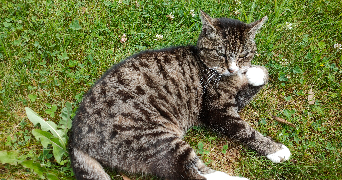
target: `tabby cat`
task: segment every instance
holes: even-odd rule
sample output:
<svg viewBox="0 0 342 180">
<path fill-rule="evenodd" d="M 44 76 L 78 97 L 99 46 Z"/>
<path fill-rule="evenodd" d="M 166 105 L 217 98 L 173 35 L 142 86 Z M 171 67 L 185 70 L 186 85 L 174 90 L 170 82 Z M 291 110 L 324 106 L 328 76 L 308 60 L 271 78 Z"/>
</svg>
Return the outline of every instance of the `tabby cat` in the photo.
<svg viewBox="0 0 342 180">
<path fill-rule="evenodd" d="M 182 138 L 191 126 L 206 126 L 248 146 L 277 164 L 290 158 L 290 152 L 287 147 L 264 136 L 241 119 L 238 113 L 268 81 L 268 74 L 265 67 L 250 65 L 257 48 L 254 39 L 257 32 L 267 19 L 267 16 L 249 25 L 237 20 L 225 18 L 213 18 L 201 11 L 201 18 L 203 27 L 196 46 L 185 46 L 142 52 L 132 56 L 109 69 L 85 95 L 76 115 L 73 121 L 69 142 L 69 148 L 72 166 L 77 179 L 90 179 L 109 180 L 110 176 L 104 171 L 103 166 L 133 173 L 153 174 L 163 179 L 176 180 L 186 179 L 213 180 L 242 179 L 246 178 L 234 177 L 208 168 L 196 155 L 195 151 Z"/>
</svg>

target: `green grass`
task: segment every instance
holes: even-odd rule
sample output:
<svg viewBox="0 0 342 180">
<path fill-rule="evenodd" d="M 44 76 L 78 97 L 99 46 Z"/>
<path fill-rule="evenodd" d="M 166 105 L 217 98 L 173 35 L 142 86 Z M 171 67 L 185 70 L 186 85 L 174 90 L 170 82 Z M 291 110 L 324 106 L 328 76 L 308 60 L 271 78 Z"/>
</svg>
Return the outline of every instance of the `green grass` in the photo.
<svg viewBox="0 0 342 180">
<path fill-rule="evenodd" d="M 41 144 L 34 139 L 31 133 L 33 126 L 26 117 L 24 107 L 29 107 L 42 116 L 56 122 L 65 102 L 72 102 L 75 110 L 83 95 L 92 85 L 110 66 L 131 55 L 142 50 L 181 45 L 195 44 L 200 31 L 201 25 L 198 14 L 200 9 L 215 17 L 228 17 L 247 22 L 252 22 L 266 15 L 270 18 L 256 38 L 259 56 L 255 57 L 253 63 L 268 67 L 270 75 L 270 83 L 242 113 L 243 117 L 259 131 L 288 146 L 292 153 L 291 160 L 281 164 L 273 164 L 264 157 L 259 156 L 253 151 L 205 129 L 197 128 L 190 131 L 185 139 L 191 144 L 206 163 L 212 168 L 252 179 L 342 179 L 341 155 L 342 151 L 342 120 L 341 116 L 342 102 L 341 98 L 342 92 L 342 50 L 333 46 L 337 43 L 342 44 L 342 4 L 340 0 L 320 0 L 240 1 L 176 1 L 98 1 L 89 1 L 83 2 L 68 0 L 43 1 L 31 0 L 1 0 L 0 7 L 0 132 L 0 150 L 16 150 L 49 168 L 58 170 L 63 179 L 71 177 L 70 168 L 56 164 L 50 150 L 43 150 Z M 5 179 L 36 179 L 37 177 L 31 170 L 15 165 L 0 165 L 0 178 Z M 296 128 L 274 121 L 273 114 L 295 124 Z M 127 37 L 127 41 L 121 44 L 120 40 L 124 33 Z M 157 34 L 163 35 L 162 39 L 155 40 Z M 194 10 L 196 17 L 191 17 L 190 10 Z M 308 97 L 310 90 L 314 95 L 314 99 Z M 112 172 L 113 177 L 120 179 L 116 172 Z M 167 17 L 171 12 L 175 19 Z M 221 152 L 225 147 L 229 147 L 226 152 Z"/>
</svg>

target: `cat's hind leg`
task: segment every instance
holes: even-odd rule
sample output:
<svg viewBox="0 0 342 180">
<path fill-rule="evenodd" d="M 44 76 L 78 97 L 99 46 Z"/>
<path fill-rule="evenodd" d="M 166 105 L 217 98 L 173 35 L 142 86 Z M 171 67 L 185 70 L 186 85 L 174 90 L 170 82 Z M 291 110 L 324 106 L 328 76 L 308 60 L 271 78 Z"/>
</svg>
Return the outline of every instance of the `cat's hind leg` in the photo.
<svg viewBox="0 0 342 180">
<path fill-rule="evenodd" d="M 171 147 L 169 148 L 167 153 L 159 153 L 165 155 L 161 156 L 155 155 L 156 158 L 154 163 L 151 164 L 150 169 L 155 172 L 152 172 L 160 177 L 164 177 L 169 180 L 173 179 L 178 180 L 226 180 L 247 180 L 243 178 L 231 176 L 223 172 L 217 171 L 212 170 L 205 165 L 197 156 L 195 152 L 187 143 L 177 137 L 168 143 L 167 142 L 167 147 Z"/>
<path fill-rule="evenodd" d="M 172 134 L 164 134 L 158 137 L 156 141 L 148 143 L 149 145 L 147 150 L 143 147 L 137 147 L 137 150 L 144 150 L 142 151 L 136 151 L 135 157 L 140 159 L 140 161 L 135 163 L 142 164 L 138 167 L 147 167 L 145 172 L 150 173 L 163 178 L 170 180 L 228 180 L 234 178 L 222 172 L 218 172 L 210 169 L 198 158 L 195 152 L 191 147 L 191 146 L 184 141 L 179 137 Z M 146 143 L 144 142 L 140 144 L 145 147 Z"/>
<path fill-rule="evenodd" d="M 153 147 L 153 149 L 149 149 L 150 152 L 154 152 L 152 154 L 147 151 L 141 153 L 141 156 L 146 157 L 151 157 L 147 160 L 148 172 L 158 176 L 159 177 L 163 177 L 169 180 L 207 180 L 203 175 L 214 171 L 205 166 L 205 165 L 197 156 L 194 150 L 188 144 L 178 137 L 172 138 L 165 138 L 161 144 L 159 143 L 150 144 L 150 148 Z"/>
<path fill-rule="evenodd" d="M 109 175 L 105 172 L 100 163 L 90 156 L 82 151 L 73 148 L 70 155 L 74 173 L 77 180 L 109 180 L 111 179 Z"/>
</svg>

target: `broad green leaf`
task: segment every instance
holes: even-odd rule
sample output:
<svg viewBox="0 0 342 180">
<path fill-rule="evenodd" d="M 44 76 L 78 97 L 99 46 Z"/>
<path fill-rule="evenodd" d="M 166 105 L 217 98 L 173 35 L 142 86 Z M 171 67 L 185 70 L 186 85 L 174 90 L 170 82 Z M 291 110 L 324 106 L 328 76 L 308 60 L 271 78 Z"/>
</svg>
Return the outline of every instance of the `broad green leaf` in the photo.
<svg viewBox="0 0 342 180">
<path fill-rule="evenodd" d="M 38 48 L 42 47 L 41 46 L 38 41 L 35 41 L 33 45 Z"/>
<path fill-rule="evenodd" d="M 279 75 L 278 79 L 281 81 L 287 81 L 288 79 L 286 76 L 286 74 L 282 72 L 280 72 Z"/>
<path fill-rule="evenodd" d="M 46 109 L 45 112 L 46 113 L 50 115 L 52 117 L 54 117 L 54 114 L 57 109 L 57 106 L 56 105 L 52 105 L 50 109 Z"/>
<path fill-rule="evenodd" d="M 203 150 L 204 145 L 203 142 L 199 142 L 198 145 L 198 149 Z"/>
<path fill-rule="evenodd" d="M 71 128 L 72 124 L 71 118 L 70 118 L 72 111 L 72 107 L 70 102 L 66 102 L 65 106 L 62 110 L 61 114 L 60 115 L 61 118 L 59 127 L 64 130 L 66 131 Z"/>
<path fill-rule="evenodd" d="M 63 139 L 64 134 L 63 131 L 59 130 L 57 130 L 57 126 L 54 122 L 50 121 L 46 121 L 37 114 L 34 111 L 27 107 L 25 107 L 26 112 L 27 116 L 31 122 L 35 125 L 40 124 L 43 131 L 49 131 L 54 135 L 52 136 L 57 137 L 64 147 L 66 143 L 64 137 Z"/>
<path fill-rule="evenodd" d="M 39 140 L 40 140 L 44 148 L 45 148 L 50 144 L 55 145 L 62 149 L 65 149 L 66 152 L 66 147 L 61 144 L 58 138 L 55 138 L 51 133 L 44 131 L 43 131 L 39 129 L 34 129 L 33 128 L 32 133 L 38 141 Z"/>
<path fill-rule="evenodd" d="M 46 175 L 47 179 L 52 180 L 59 180 L 58 176 L 57 175 L 57 174 L 49 172 L 50 173 L 46 173 Z"/>
<path fill-rule="evenodd" d="M 301 74 L 304 72 L 297 66 L 293 69 L 293 73 L 297 74 Z"/>
<path fill-rule="evenodd" d="M 224 145 L 222 151 L 223 155 L 224 154 L 227 152 L 228 146 L 229 145 Z"/>
<path fill-rule="evenodd" d="M 20 39 L 18 40 L 14 40 L 13 45 L 17 46 L 21 44 L 21 40 Z"/>
<path fill-rule="evenodd" d="M 53 136 L 53 135 L 48 132 L 37 129 L 33 129 L 35 130 L 32 130 L 32 133 L 36 138 L 38 140 L 40 139 L 41 142 L 44 148 L 45 148 L 50 144 L 52 144 L 53 148 L 53 154 L 57 162 L 60 163 L 63 155 L 68 153 L 67 152 L 66 147 L 61 144 L 58 139 Z"/>
<path fill-rule="evenodd" d="M 292 96 L 289 96 L 285 97 L 285 100 L 288 101 L 292 99 Z"/>
<path fill-rule="evenodd" d="M 324 49 L 326 45 L 324 41 L 320 41 L 319 43 L 318 41 L 318 45 L 320 49 Z"/>
<path fill-rule="evenodd" d="M 49 108 L 51 108 L 51 104 L 49 103 L 44 104 Z M 44 64 L 46 63 L 45 61 Z M 43 63 L 42 61 L 41 63 Z"/>
<path fill-rule="evenodd" d="M 294 113 L 295 115 L 295 110 L 291 110 L 285 109 L 284 108 L 283 113 L 289 120 Z"/>
<path fill-rule="evenodd" d="M 66 60 L 69 59 L 68 54 L 67 56 L 67 52 L 63 52 L 62 55 L 58 55 L 58 59 L 62 60 Z"/>
<path fill-rule="evenodd" d="M 75 60 L 70 60 L 69 63 L 69 67 L 74 67 L 79 63 Z"/>
<path fill-rule="evenodd" d="M 79 30 L 83 28 L 81 27 L 78 20 L 74 20 L 69 26 L 70 28 L 74 30 Z"/>
<path fill-rule="evenodd" d="M 25 168 L 27 168 L 32 169 L 41 179 L 45 179 L 44 174 L 47 170 L 45 168 L 41 167 L 42 166 L 38 163 L 34 163 L 32 160 L 28 160 L 21 163 Z"/>
<path fill-rule="evenodd" d="M 35 102 L 35 101 L 37 97 L 37 95 L 31 94 L 28 95 L 28 96 L 31 102 Z"/>
<path fill-rule="evenodd" d="M 7 163 L 13 165 L 17 165 L 17 164 L 22 162 L 25 158 L 26 157 L 21 156 L 20 158 L 18 152 L 19 151 L 9 151 L 3 150 L 5 151 L 0 151 L 0 161 L 2 164 L 6 164 Z"/>
<path fill-rule="evenodd" d="M 4 27 L 10 27 L 12 24 L 13 23 L 3 22 Z"/>
<path fill-rule="evenodd" d="M 87 58 L 93 65 L 95 63 L 91 54 L 90 53 L 87 57 Z"/>
<path fill-rule="evenodd" d="M 202 148 L 204 148 L 204 144 L 201 142 L 199 142 L 198 145 L 198 150 L 199 154 L 203 154 L 204 153 L 204 149 Z"/>
<path fill-rule="evenodd" d="M 58 163 L 61 163 L 62 158 L 65 153 L 67 155 L 66 149 L 61 148 L 61 147 L 56 145 L 56 144 L 51 145 L 53 146 L 53 154 L 55 158 Z"/>
<path fill-rule="evenodd" d="M 12 142 L 12 140 L 10 136 L 7 136 L 7 140 L 5 144 L 7 146 L 12 146 L 11 140 Z"/>
<path fill-rule="evenodd" d="M 59 176 L 60 172 L 60 170 L 58 169 L 49 169 L 48 173 L 47 171 L 46 174 L 47 179 L 52 180 L 66 179 L 67 178 L 62 178 Z"/>
<path fill-rule="evenodd" d="M 57 106 L 56 105 L 52 105 L 51 110 L 53 112 L 55 112 L 57 110 Z"/>
<path fill-rule="evenodd" d="M 108 1 L 104 1 L 104 5 L 107 6 L 111 6 L 112 4 L 112 2 Z"/>
<path fill-rule="evenodd" d="M 60 141 L 61 141 L 62 139 L 63 143 L 61 142 L 63 144 L 67 144 L 63 142 L 66 142 L 67 142 L 65 138 L 67 134 L 68 133 L 62 130 L 59 129 L 55 131 L 61 136 Z"/>
</svg>

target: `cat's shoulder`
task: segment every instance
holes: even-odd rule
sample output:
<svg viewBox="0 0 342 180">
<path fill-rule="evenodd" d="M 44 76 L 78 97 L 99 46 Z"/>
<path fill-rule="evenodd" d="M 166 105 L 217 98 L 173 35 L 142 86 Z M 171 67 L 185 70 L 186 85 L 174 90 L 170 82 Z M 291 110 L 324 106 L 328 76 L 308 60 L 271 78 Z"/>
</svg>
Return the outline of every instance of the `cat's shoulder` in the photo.
<svg viewBox="0 0 342 180">
<path fill-rule="evenodd" d="M 196 46 L 192 46 L 188 45 L 190 46 L 176 46 L 168 47 L 160 49 L 152 50 L 146 50 L 133 55 L 129 57 L 124 60 L 125 61 L 133 59 L 138 59 L 146 57 L 159 55 L 164 54 L 171 54 L 169 55 L 176 54 L 180 54 L 189 53 L 196 54 L 197 52 L 197 48 Z"/>
<path fill-rule="evenodd" d="M 162 56 L 173 57 L 173 60 L 179 61 L 183 59 L 187 54 L 188 58 L 191 56 L 195 57 L 198 51 L 196 46 L 192 46 L 191 45 L 187 46 L 176 46 L 153 50 L 145 50 L 130 56 L 124 59 L 110 67 L 102 76 L 101 78 L 97 80 L 94 84 L 95 85 L 102 81 L 103 81 L 103 79 L 111 74 L 113 74 L 121 68 L 132 66 L 132 64 L 136 64 L 138 62 L 142 62 L 138 65 L 144 65 L 144 62 L 147 67 L 149 61 L 154 61 L 160 57 Z"/>
<path fill-rule="evenodd" d="M 150 58 L 153 57 L 157 57 L 160 55 L 182 55 L 187 54 L 192 55 L 196 55 L 198 50 L 196 46 L 192 46 L 188 45 L 190 46 L 176 46 L 153 50 L 145 50 L 130 56 L 120 61 L 119 63 L 115 64 L 109 69 L 104 73 L 103 77 L 107 75 L 109 73 L 116 70 L 121 67 L 129 65 L 133 62 L 138 61 L 143 61 L 154 60 Z"/>
</svg>

